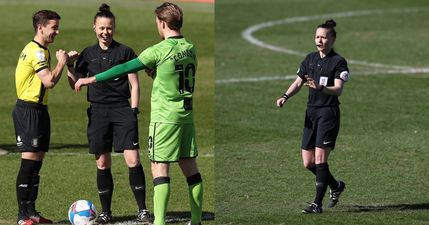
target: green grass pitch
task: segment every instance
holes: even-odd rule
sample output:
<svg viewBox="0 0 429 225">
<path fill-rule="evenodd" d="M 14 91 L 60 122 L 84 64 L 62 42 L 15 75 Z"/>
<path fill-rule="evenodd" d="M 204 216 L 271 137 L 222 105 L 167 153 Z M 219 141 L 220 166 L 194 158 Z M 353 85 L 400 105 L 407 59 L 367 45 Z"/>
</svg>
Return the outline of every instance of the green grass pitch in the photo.
<svg viewBox="0 0 429 225">
<path fill-rule="evenodd" d="M 15 182 L 20 163 L 19 155 L 15 150 L 14 131 L 11 114 L 16 98 L 14 78 L 15 68 L 20 51 L 34 36 L 31 17 L 34 12 L 41 9 L 50 9 L 58 12 L 62 18 L 60 24 L 60 34 L 49 48 L 54 60 L 57 49 L 82 51 L 84 47 L 97 43 L 92 27 L 93 18 L 102 1 L 89 0 L 63 1 L 46 0 L 36 1 L 25 0 L 21 1 L 4 0 L 0 2 L 0 13 L 2 17 L 2 28 L 0 32 L 0 72 L 2 79 L 0 86 L 0 147 L 9 150 L 9 154 L 0 157 L 0 224 L 15 224 L 17 211 L 16 201 Z M 51 218 L 58 224 L 68 224 L 67 213 L 69 206 L 78 199 L 91 200 L 101 209 L 96 188 L 96 170 L 94 157 L 87 153 L 86 127 L 87 123 L 86 110 L 88 106 L 86 99 L 86 90 L 80 93 L 75 93 L 70 89 L 64 72 L 59 84 L 49 92 L 49 109 L 52 127 L 51 148 L 45 159 L 40 175 L 41 181 L 37 207 L 46 217 Z M 184 10 L 185 20 L 182 33 L 195 43 L 198 52 L 199 66 L 197 73 L 197 88 L 195 94 L 195 110 L 197 137 L 200 152 L 200 156 L 197 161 L 201 171 L 205 186 L 204 201 L 204 224 L 215 224 L 214 219 L 214 106 L 214 5 L 207 3 L 177 2 Z M 160 41 L 156 28 L 153 10 L 164 1 L 153 0 L 143 1 L 132 0 L 116 1 L 103 1 L 108 3 L 116 16 L 117 30 L 114 39 L 131 47 L 138 53 L 147 47 Z M 128 183 L 128 172 L 122 155 L 114 155 L 112 169 L 115 187 L 112 206 L 113 216 L 123 225 L 136 218 L 137 207 Z M 151 81 L 144 72 L 140 72 L 141 96 L 140 107 L 142 112 L 139 116 L 139 125 L 141 148 L 141 157 L 146 174 L 147 192 L 147 206 L 153 211 L 153 187 L 146 145 L 149 121 Z M 184 223 L 188 217 L 189 204 L 186 181 L 183 177 L 178 166 L 174 165 L 172 169 L 172 190 L 167 216 L 174 222 Z"/>
<path fill-rule="evenodd" d="M 429 18 L 429 4 L 425 1 L 382 0 L 378 1 L 364 0 L 325 1 L 307 0 L 217 0 L 216 5 L 215 75 L 216 79 L 215 116 L 216 136 L 216 220 L 218 224 L 249 225 L 257 224 L 292 225 L 324 224 L 337 225 L 418 225 L 429 224 L 429 152 L 428 148 L 429 124 L 428 51 L 429 46 L 424 37 L 428 36 Z M 331 170 L 336 178 L 344 180 L 348 185 L 336 208 L 326 209 L 322 215 L 304 215 L 300 212 L 314 197 L 314 176 L 302 166 L 300 147 L 307 92 L 304 88 L 281 109 L 275 107 L 275 100 L 280 97 L 293 80 L 286 80 L 287 75 L 294 75 L 304 57 L 283 53 L 287 49 L 306 54 L 315 50 L 314 37 L 315 27 L 331 17 L 337 21 L 337 38 L 335 49 L 350 62 L 351 81 L 347 83 L 341 98 L 342 124 L 336 148 L 329 160 Z M 262 48 L 250 43 L 242 37 L 242 32 L 250 27 L 276 20 L 274 25 L 261 28 L 252 33 L 253 37 L 266 45 L 276 46 L 272 49 Z M 426 67 L 426 73 L 414 73 L 400 69 L 405 67 L 419 68 Z M 328 194 L 324 198 L 326 205 Z"/>
</svg>

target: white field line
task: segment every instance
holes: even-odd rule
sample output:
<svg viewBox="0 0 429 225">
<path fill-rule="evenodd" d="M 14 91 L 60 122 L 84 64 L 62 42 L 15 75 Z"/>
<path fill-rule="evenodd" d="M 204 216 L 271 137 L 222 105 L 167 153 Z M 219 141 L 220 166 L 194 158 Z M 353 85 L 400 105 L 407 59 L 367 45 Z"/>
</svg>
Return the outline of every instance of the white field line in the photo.
<svg viewBox="0 0 429 225">
<path fill-rule="evenodd" d="M 267 81 L 292 80 L 296 79 L 297 75 L 277 75 L 273 76 L 264 76 L 256 77 L 236 78 L 224 79 L 220 80 L 216 80 L 216 84 L 227 85 L 225 84 L 244 83 L 260 82 Z M 425 73 L 429 73 L 429 68 L 422 70 L 422 68 L 410 68 L 412 69 L 404 70 L 383 70 L 352 73 L 351 79 L 355 76 L 371 75 L 384 74 L 412 74 Z"/>
<path fill-rule="evenodd" d="M 371 10 L 351 11 L 321 15 L 303 16 L 288 18 L 280 20 L 270 21 L 254 25 L 244 30 L 241 35 L 245 40 L 254 45 L 274 51 L 302 57 L 306 56 L 306 53 L 266 43 L 254 37 L 253 33 L 266 28 L 281 25 L 320 19 L 344 17 L 363 16 L 375 14 L 383 14 L 396 13 L 400 14 L 416 12 L 422 10 L 417 8 L 405 8 L 403 9 L 377 10 Z M 371 72 L 361 72 L 353 73 L 353 75 L 360 74 L 365 75 L 384 74 L 405 73 L 403 74 L 414 73 L 429 73 L 429 68 L 425 67 L 417 68 L 406 66 L 381 64 L 381 63 L 370 62 L 358 60 L 348 60 L 348 63 L 382 70 Z M 248 78 L 233 78 L 220 80 L 216 80 L 216 84 L 223 84 L 245 82 L 255 82 L 273 80 L 282 80 L 295 79 L 296 75 L 287 75 L 283 76 L 256 77 Z"/>
</svg>

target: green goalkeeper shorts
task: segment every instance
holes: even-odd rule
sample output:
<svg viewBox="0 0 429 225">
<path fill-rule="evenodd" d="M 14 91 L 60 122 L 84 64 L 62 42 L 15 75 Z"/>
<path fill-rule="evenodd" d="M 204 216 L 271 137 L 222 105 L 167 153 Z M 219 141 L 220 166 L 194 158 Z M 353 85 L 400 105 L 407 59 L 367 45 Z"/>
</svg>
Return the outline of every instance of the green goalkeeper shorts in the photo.
<svg viewBox="0 0 429 225">
<path fill-rule="evenodd" d="M 192 158 L 198 155 L 197 147 L 195 139 L 195 131 L 194 124 L 180 124 L 158 123 L 151 123 L 149 127 L 149 136 L 148 141 L 149 155 L 149 159 L 153 162 L 176 162 L 183 158 Z"/>
</svg>

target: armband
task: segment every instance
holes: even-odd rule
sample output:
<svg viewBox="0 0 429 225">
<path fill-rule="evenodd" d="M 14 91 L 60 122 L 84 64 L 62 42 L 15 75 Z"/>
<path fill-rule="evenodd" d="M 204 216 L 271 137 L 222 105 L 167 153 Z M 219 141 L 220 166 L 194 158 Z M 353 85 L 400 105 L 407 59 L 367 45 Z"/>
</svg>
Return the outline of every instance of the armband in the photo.
<svg viewBox="0 0 429 225">
<path fill-rule="evenodd" d="M 344 71 L 340 73 L 340 78 L 345 82 L 349 81 L 350 77 L 350 75 L 348 71 Z"/>
</svg>

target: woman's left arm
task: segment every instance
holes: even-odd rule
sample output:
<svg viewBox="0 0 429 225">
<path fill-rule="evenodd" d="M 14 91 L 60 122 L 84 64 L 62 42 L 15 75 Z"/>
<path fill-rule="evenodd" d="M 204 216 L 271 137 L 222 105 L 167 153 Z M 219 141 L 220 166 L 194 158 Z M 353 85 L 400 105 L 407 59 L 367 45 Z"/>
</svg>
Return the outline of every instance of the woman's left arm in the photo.
<svg viewBox="0 0 429 225">
<path fill-rule="evenodd" d="M 344 81 L 341 79 L 335 79 L 334 82 L 334 86 L 328 86 L 316 85 L 318 86 L 317 89 L 318 90 L 325 94 L 339 96 L 342 94 L 343 89 L 344 85 Z"/>
<path fill-rule="evenodd" d="M 344 86 L 344 82 L 342 79 L 336 78 L 334 81 L 334 86 L 326 86 L 320 85 L 311 78 L 307 76 L 306 77 L 307 81 L 304 85 L 316 90 L 322 93 L 329 95 L 334 95 L 339 96 L 343 93 L 342 92 Z"/>
</svg>

